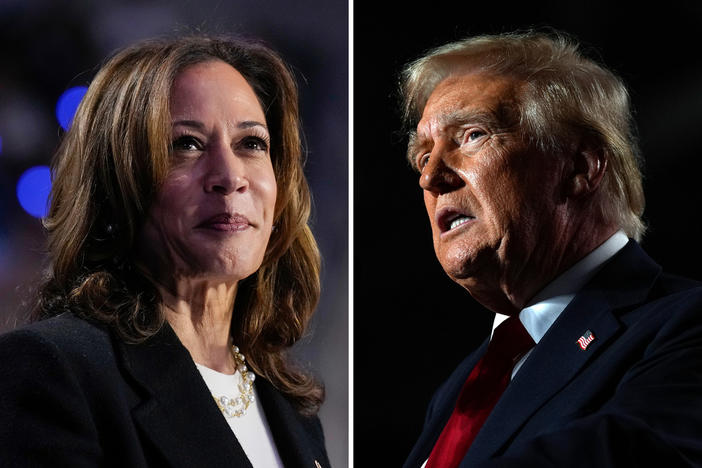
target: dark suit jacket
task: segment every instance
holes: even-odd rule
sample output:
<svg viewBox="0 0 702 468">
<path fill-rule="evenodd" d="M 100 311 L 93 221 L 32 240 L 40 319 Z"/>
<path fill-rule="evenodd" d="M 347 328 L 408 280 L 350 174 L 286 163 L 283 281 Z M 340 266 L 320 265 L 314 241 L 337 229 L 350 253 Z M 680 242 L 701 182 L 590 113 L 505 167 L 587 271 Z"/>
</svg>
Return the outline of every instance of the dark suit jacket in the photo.
<svg viewBox="0 0 702 468">
<path fill-rule="evenodd" d="M 130 345 L 118 340 L 105 328 L 67 313 L 0 336 L 0 466 L 114 467 L 252 467 L 218 408 L 188 353 L 169 326 L 165 325 L 159 333 L 142 344 Z M 279 453 L 286 467 L 315 468 L 315 459 L 324 467 L 329 466 L 319 419 L 300 416 L 285 398 L 264 379 L 258 378 L 255 385 Z"/>
<path fill-rule="evenodd" d="M 702 284 L 662 274 L 660 268 L 631 240 L 571 302 L 531 353 L 491 413 L 460 465 L 464 467 L 480 466 L 519 467 L 702 466 Z M 463 362 L 436 393 L 429 407 L 423 431 L 404 466 L 408 468 L 419 467 L 428 457 L 454 406 L 463 383 L 487 347 L 487 342 Z M 576 340 L 588 330 L 592 331 L 596 338 L 583 352 Z"/>
</svg>

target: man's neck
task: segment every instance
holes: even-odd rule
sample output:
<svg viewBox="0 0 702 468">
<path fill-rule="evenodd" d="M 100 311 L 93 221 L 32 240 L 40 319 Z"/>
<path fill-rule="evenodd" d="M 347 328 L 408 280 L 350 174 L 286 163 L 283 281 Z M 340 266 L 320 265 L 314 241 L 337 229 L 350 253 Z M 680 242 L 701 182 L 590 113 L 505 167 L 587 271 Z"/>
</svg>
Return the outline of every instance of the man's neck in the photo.
<svg viewBox="0 0 702 468">
<path fill-rule="evenodd" d="M 572 300 L 577 292 L 582 289 L 608 261 L 628 243 L 629 239 L 623 231 L 617 231 L 604 242 L 561 274 L 539 291 L 519 313 L 520 320 L 537 344 L 551 325 Z M 497 313 L 492 330 L 508 316 Z"/>
</svg>

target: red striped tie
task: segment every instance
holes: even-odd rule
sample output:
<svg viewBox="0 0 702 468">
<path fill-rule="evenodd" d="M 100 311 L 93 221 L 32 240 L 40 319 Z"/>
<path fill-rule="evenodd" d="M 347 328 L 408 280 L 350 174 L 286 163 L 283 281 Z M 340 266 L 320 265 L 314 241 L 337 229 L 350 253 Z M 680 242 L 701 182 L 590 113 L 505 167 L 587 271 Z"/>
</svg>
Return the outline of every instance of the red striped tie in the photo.
<svg viewBox="0 0 702 468">
<path fill-rule="evenodd" d="M 434 447 L 425 468 L 454 468 L 458 466 L 485 421 L 507 386 L 514 364 L 533 346 L 534 342 L 518 318 L 514 316 L 506 320 L 496 328 L 486 353 L 474 367 L 463 386 L 455 408 Z"/>
</svg>

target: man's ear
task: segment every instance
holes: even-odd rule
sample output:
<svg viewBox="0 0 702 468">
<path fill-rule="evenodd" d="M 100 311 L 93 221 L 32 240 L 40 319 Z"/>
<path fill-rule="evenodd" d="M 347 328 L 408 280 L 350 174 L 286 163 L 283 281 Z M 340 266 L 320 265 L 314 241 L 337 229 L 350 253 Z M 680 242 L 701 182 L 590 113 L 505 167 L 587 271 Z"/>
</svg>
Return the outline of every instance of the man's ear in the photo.
<svg viewBox="0 0 702 468">
<path fill-rule="evenodd" d="M 601 146 L 592 144 L 581 144 L 577 151 L 573 155 L 573 170 L 570 176 L 567 187 L 567 195 L 571 197 L 577 198 L 592 192 L 598 187 L 602 180 L 607 168 L 607 158 L 605 152 Z"/>
</svg>

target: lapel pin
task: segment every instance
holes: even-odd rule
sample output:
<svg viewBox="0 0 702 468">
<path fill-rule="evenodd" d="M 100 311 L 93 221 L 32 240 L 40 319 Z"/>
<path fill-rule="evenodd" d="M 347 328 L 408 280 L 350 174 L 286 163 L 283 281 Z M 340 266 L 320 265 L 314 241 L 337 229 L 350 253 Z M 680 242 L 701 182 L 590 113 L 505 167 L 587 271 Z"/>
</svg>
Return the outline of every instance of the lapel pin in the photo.
<svg viewBox="0 0 702 468">
<path fill-rule="evenodd" d="M 584 352 L 590 344 L 591 342 L 595 340 L 595 335 L 589 330 L 587 330 L 577 341 L 577 343 Z"/>
</svg>

